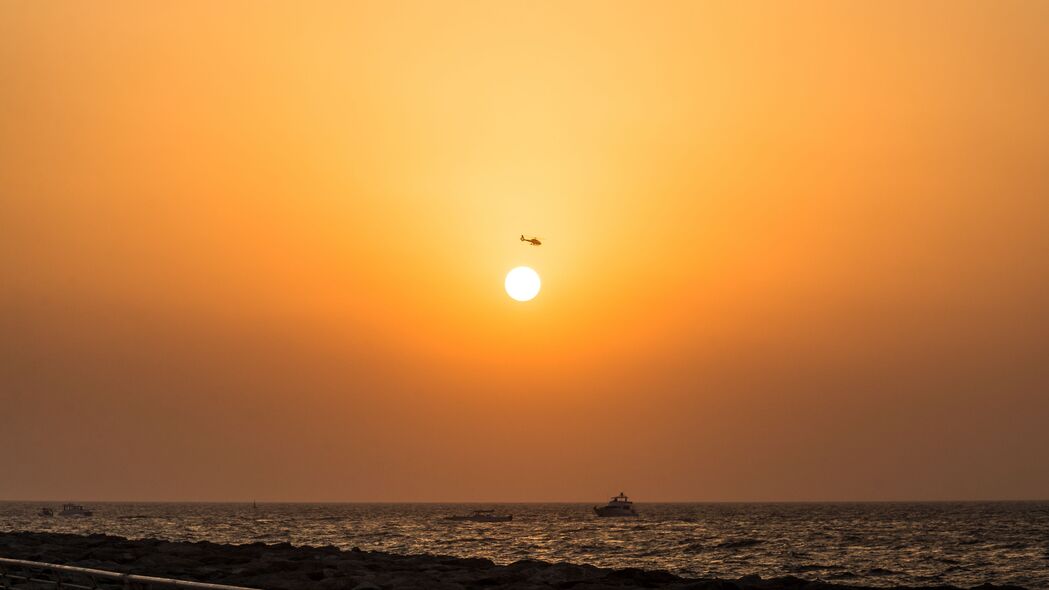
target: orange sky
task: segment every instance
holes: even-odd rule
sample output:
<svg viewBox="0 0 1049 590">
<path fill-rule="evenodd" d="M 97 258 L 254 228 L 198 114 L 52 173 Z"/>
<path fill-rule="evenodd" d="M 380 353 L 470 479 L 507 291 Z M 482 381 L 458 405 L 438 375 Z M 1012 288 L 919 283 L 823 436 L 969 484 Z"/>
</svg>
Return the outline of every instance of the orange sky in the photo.
<svg viewBox="0 0 1049 590">
<path fill-rule="evenodd" d="M 66 2 L 0 3 L 0 422 L 0 499 L 597 501 L 623 489 L 640 501 L 1049 498 L 1049 162 L 1049 2 L 563 3 L 466 3 Z M 503 292 L 503 275 L 523 263 L 541 273 L 544 291 L 531 303 L 516 303 Z M 539 249 L 518 242 L 521 233 L 545 238 Z"/>
</svg>

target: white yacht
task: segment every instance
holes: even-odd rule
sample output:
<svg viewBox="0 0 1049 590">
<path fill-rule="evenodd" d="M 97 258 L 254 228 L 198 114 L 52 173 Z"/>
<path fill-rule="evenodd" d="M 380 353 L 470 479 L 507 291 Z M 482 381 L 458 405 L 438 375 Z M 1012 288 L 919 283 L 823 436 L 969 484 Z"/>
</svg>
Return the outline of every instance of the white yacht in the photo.
<svg viewBox="0 0 1049 590">
<path fill-rule="evenodd" d="M 88 517 L 93 515 L 93 512 L 84 508 L 84 506 L 76 504 L 67 503 L 63 505 L 62 511 L 59 514 L 59 516 L 67 517 L 80 516 Z"/>
<path fill-rule="evenodd" d="M 595 514 L 600 517 L 637 517 L 638 513 L 634 509 L 633 504 L 622 491 L 618 496 L 612 497 L 606 506 L 601 507 L 595 506 L 594 509 Z"/>
</svg>

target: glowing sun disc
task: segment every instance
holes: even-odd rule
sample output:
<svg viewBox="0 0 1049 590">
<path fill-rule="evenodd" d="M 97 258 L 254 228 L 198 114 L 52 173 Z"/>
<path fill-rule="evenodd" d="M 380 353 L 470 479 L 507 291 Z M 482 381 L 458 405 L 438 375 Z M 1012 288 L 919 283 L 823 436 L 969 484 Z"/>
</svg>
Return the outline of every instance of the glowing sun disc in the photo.
<svg viewBox="0 0 1049 590">
<path fill-rule="evenodd" d="M 531 268 L 526 266 L 520 266 L 511 270 L 506 276 L 504 284 L 507 294 L 516 301 L 528 301 L 536 297 L 540 290 L 541 284 L 540 278 L 537 272 Z"/>
</svg>

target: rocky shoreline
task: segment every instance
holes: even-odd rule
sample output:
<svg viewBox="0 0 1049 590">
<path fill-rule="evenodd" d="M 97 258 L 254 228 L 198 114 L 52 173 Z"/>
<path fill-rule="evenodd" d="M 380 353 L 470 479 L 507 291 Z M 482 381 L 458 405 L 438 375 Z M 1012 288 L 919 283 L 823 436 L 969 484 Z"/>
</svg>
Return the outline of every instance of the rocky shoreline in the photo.
<svg viewBox="0 0 1049 590">
<path fill-rule="evenodd" d="M 400 555 L 354 549 L 346 552 L 335 547 L 297 547 L 287 543 L 228 545 L 205 542 L 174 542 L 152 539 L 133 540 L 101 534 L 81 535 L 29 532 L 0 533 L 0 557 L 55 563 L 138 574 L 273 590 L 328 590 L 423 589 L 446 590 L 505 588 L 524 590 L 566 589 L 579 590 L 653 588 L 688 590 L 860 590 L 864 587 L 803 580 L 792 576 L 767 579 L 749 575 L 738 580 L 685 579 L 664 571 L 598 568 L 593 566 L 525 560 L 502 566 L 482 558 L 461 558 L 426 555 Z M 1017 586 L 983 585 L 978 590 L 1023 590 Z M 961 590 L 952 586 L 936 586 L 936 590 Z"/>
</svg>

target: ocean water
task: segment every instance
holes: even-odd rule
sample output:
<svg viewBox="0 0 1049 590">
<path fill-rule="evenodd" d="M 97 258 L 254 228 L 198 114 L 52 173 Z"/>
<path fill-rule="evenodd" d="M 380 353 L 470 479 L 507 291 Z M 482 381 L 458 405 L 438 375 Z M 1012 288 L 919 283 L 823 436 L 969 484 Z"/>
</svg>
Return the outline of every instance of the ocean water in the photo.
<svg viewBox="0 0 1049 590">
<path fill-rule="evenodd" d="M 302 545 L 329 545 L 395 552 L 487 557 L 501 564 L 527 558 L 618 567 L 662 568 L 687 577 L 793 576 L 869 586 L 1004 583 L 1049 589 L 1049 502 L 953 503 L 722 503 L 638 504 L 639 519 L 603 519 L 593 516 L 590 504 L 260 504 L 257 510 L 248 504 L 170 503 L 105 503 L 88 505 L 96 512 L 91 518 L 37 517 L 36 513 L 44 503 L 0 503 L 0 530 L 115 534 L 127 537 L 234 543 L 285 541 Z M 485 507 L 514 514 L 513 522 L 486 524 L 446 521 L 443 517 Z"/>
</svg>

